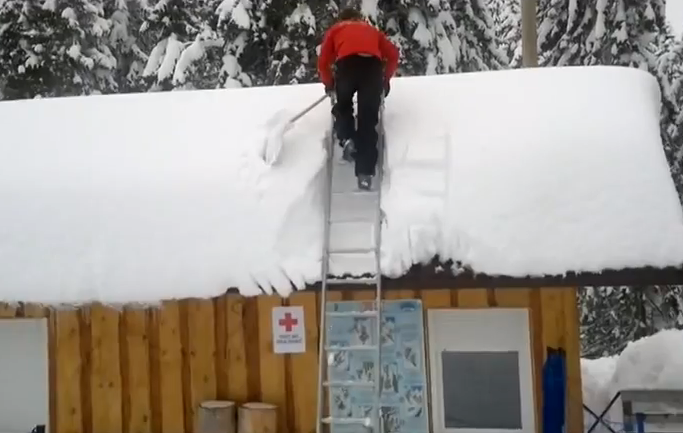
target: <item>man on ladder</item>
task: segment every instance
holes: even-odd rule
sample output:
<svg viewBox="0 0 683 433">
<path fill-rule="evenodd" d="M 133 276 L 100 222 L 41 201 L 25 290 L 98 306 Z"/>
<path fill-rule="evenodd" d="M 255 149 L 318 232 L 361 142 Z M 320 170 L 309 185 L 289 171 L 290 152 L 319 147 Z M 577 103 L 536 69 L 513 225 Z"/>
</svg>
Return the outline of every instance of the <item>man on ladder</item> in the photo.
<svg viewBox="0 0 683 433">
<path fill-rule="evenodd" d="M 335 132 L 343 151 L 343 158 L 350 162 L 355 160 L 355 171 L 360 189 L 367 190 L 371 188 L 378 157 L 377 143 L 378 137 L 377 128 L 380 105 L 384 96 L 388 95 L 390 87 L 389 81 L 398 67 L 399 51 L 380 30 L 365 22 L 362 15 L 353 8 L 345 8 L 340 13 L 338 22 L 329 29 L 324 36 L 318 61 L 318 70 L 327 94 L 336 94 L 336 101 L 333 106 L 334 126 Z M 353 96 L 357 93 L 358 106 L 357 127 L 354 117 Z M 333 64 L 336 68 L 335 74 L 332 71 Z"/>
</svg>

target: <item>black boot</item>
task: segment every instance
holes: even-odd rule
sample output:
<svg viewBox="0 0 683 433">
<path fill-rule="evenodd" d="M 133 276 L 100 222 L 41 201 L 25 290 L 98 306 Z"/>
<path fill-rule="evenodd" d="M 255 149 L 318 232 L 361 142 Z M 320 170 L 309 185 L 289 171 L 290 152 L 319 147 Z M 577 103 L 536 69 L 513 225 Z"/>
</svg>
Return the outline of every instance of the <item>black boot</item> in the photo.
<svg viewBox="0 0 683 433">
<path fill-rule="evenodd" d="M 357 176 L 358 184 L 358 189 L 367 191 L 371 190 L 372 184 L 372 177 L 374 176 L 368 175 L 359 175 Z"/>
<path fill-rule="evenodd" d="M 343 160 L 349 162 L 353 162 L 355 158 L 355 146 L 353 140 L 349 139 L 348 139 L 342 142 L 342 156 Z"/>
</svg>

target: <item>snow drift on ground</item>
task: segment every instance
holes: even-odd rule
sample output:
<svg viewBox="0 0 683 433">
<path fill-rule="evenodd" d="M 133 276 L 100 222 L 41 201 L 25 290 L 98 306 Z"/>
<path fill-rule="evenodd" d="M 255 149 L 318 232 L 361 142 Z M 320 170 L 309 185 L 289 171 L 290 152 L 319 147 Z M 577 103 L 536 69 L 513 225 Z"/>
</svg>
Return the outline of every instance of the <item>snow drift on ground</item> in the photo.
<svg viewBox="0 0 683 433">
<path fill-rule="evenodd" d="M 0 299 L 42 302 L 152 302 L 166 298 L 217 295 L 232 286 L 249 295 L 274 290 L 282 294 L 319 280 L 322 219 L 323 139 L 330 125 L 330 106 L 326 101 L 300 120 L 286 136 L 280 165 L 269 169 L 261 159 L 268 120 L 285 109 L 292 115 L 321 96 L 322 85 L 308 85 L 5 102 L 0 105 L 0 282 Z M 394 79 L 386 104 L 387 162 L 382 204 L 387 218 L 383 248 L 383 271 L 397 277 L 414 263 L 430 260 L 435 254 L 462 261 L 478 272 L 519 276 L 653 265 L 662 266 L 683 264 L 683 216 L 659 139 L 659 94 L 656 79 L 642 71 L 613 67 L 535 69 Z"/>
<path fill-rule="evenodd" d="M 661 331 L 651 336 L 629 343 L 619 356 L 591 360 L 581 359 L 583 395 L 583 403 L 598 415 L 603 411 L 617 392 L 626 389 L 683 389 L 683 331 L 672 329 Z M 623 416 L 621 400 L 617 400 L 604 418 L 616 432 L 623 430 Z M 584 423 L 587 429 L 596 419 L 584 410 Z M 597 433 L 609 433 L 608 429 L 601 424 L 592 432 Z"/>
</svg>

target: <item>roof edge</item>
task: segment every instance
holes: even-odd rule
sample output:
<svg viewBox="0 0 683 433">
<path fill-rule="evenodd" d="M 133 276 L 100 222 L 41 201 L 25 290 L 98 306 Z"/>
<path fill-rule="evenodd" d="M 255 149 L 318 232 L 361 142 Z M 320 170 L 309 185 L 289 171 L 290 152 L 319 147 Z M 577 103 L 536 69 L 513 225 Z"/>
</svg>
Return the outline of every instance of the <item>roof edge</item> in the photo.
<svg viewBox="0 0 683 433">
<path fill-rule="evenodd" d="M 482 274 L 451 260 L 442 261 L 436 256 L 430 263 L 413 265 L 404 275 L 395 278 L 382 277 L 383 290 L 455 289 L 486 288 L 511 289 L 515 288 L 588 287 L 613 286 L 650 286 L 683 285 L 683 266 L 659 268 L 648 266 L 635 268 L 609 269 L 598 272 L 568 272 L 563 275 L 544 275 L 521 277 Z M 353 283 L 351 280 L 348 284 L 336 284 L 327 290 L 375 290 L 373 285 Z M 305 290 L 321 290 L 321 282 L 306 286 Z M 238 291 L 234 287 L 229 292 Z"/>
<path fill-rule="evenodd" d="M 613 270 L 605 270 L 601 272 L 569 272 L 564 275 L 553 275 L 518 277 L 477 273 L 470 269 L 452 261 L 441 262 L 438 257 L 428 263 L 413 265 L 404 275 L 394 278 L 382 277 L 383 290 L 403 290 L 440 289 L 452 290 L 457 289 L 480 288 L 512 289 L 519 288 L 565 288 L 611 286 L 623 286 L 640 287 L 657 285 L 664 286 L 683 285 L 683 264 L 679 267 L 656 268 L 651 266 Z M 29 317 L 22 311 L 27 304 L 59 309 L 66 308 L 80 308 L 101 303 L 100 301 L 90 301 L 79 303 L 66 303 L 60 304 L 5 300 L 0 302 L 15 305 L 17 313 L 14 317 Z M 179 301 L 196 298 L 191 296 L 184 298 L 163 299 L 153 302 L 131 302 L 105 303 L 109 305 L 147 307 L 159 306 L 165 301 Z M 337 284 L 328 288 L 332 291 L 347 290 L 374 290 L 374 286 L 350 282 L 346 284 Z M 320 290 L 322 283 L 316 283 L 297 290 L 292 283 L 291 293 Z M 222 293 L 214 296 L 221 296 L 227 294 L 239 294 L 238 288 L 229 288 Z M 246 297 L 259 296 L 255 294 Z M 268 294 L 262 290 L 263 295 Z"/>
<path fill-rule="evenodd" d="M 664 268 L 646 267 L 604 270 L 600 272 L 568 272 L 563 275 L 544 275 L 521 277 L 516 277 L 504 275 L 492 275 L 477 273 L 471 269 L 454 266 L 452 262 L 441 262 L 437 260 L 425 265 L 414 266 L 402 277 L 392 279 L 388 278 L 382 280 L 386 288 L 406 289 L 429 288 L 461 289 L 468 288 L 527 288 L 550 287 L 644 286 L 665 285 L 683 285 L 683 267 L 668 267 Z"/>
</svg>

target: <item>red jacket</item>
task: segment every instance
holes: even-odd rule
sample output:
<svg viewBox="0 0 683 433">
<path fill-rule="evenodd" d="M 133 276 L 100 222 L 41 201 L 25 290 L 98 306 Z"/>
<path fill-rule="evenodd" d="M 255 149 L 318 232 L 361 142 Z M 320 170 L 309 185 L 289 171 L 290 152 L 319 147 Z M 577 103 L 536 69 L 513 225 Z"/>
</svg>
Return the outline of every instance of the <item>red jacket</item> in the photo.
<svg viewBox="0 0 683 433">
<path fill-rule="evenodd" d="M 332 26 L 324 36 L 318 61 L 318 69 L 322 82 L 327 86 L 331 86 L 334 81 L 332 70 L 332 66 L 338 59 L 355 54 L 366 54 L 375 56 L 386 61 L 385 72 L 385 79 L 389 80 L 393 75 L 398 67 L 399 55 L 399 50 L 394 44 L 390 42 L 382 32 L 373 26 L 363 21 L 342 21 Z"/>
</svg>

